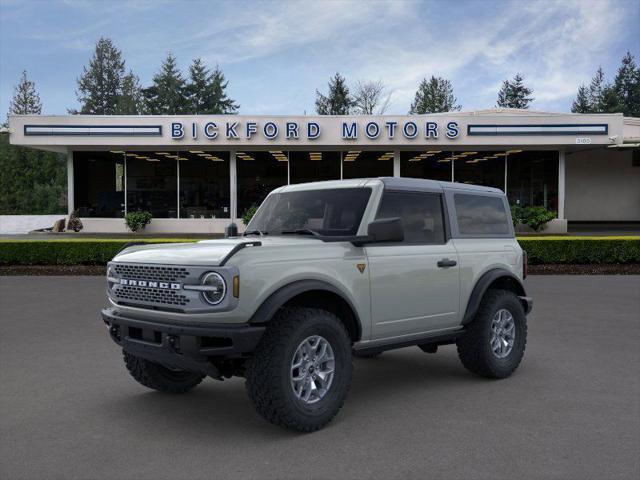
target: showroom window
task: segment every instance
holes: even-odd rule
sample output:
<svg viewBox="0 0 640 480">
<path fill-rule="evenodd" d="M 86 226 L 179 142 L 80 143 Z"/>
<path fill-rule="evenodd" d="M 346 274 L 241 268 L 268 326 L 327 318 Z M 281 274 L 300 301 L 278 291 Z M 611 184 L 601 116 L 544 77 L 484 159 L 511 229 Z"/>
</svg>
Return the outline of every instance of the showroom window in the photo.
<svg viewBox="0 0 640 480">
<path fill-rule="evenodd" d="M 400 153 L 401 163 L 401 176 L 415 178 L 430 179 L 442 181 L 452 181 L 452 158 L 453 152 L 433 149 L 419 151 L 404 151 Z"/>
<path fill-rule="evenodd" d="M 259 206 L 270 191 L 281 186 L 288 184 L 289 169 L 288 152 L 278 151 L 242 151 L 236 153 L 237 183 L 237 213 L 240 218 L 253 205 Z"/>
<path fill-rule="evenodd" d="M 170 152 L 126 152 L 127 188 L 127 211 L 148 211 L 156 218 L 177 218 L 177 154 Z"/>
<path fill-rule="evenodd" d="M 332 151 L 289 151 L 290 184 L 340 179 L 340 152 Z"/>
<path fill-rule="evenodd" d="M 497 188 L 504 191 L 505 185 L 505 158 L 507 154 L 505 151 L 460 151 L 454 152 L 453 158 L 454 164 L 454 182 L 487 186 Z"/>
<path fill-rule="evenodd" d="M 516 150 L 509 153 L 507 163 L 507 195 L 511 205 L 530 206 L 543 206 L 550 210 L 557 211 L 558 205 L 558 173 L 559 155 L 557 151 L 524 151 Z"/>
<path fill-rule="evenodd" d="M 217 152 L 193 150 L 178 153 L 178 172 L 180 205 L 179 214 L 180 218 L 230 218 L 230 195 L 229 152 Z"/>
<path fill-rule="evenodd" d="M 368 151 L 352 150 L 343 152 L 343 179 L 358 178 L 393 177 L 393 151 Z"/>
<path fill-rule="evenodd" d="M 123 218 L 125 210 L 125 179 L 124 152 L 94 152 L 81 151 L 73 153 L 74 183 L 74 204 L 81 217 L 92 217 Z"/>
</svg>

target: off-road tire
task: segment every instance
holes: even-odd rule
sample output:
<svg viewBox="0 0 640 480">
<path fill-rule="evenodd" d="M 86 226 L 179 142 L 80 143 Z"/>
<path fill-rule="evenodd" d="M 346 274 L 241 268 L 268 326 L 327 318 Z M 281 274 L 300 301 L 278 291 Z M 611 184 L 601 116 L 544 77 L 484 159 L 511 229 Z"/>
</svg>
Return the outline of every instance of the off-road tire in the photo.
<svg viewBox="0 0 640 480">
<path fill-rule="evenodd" d="M 179 370 L 175 371 L 153 362 L 136 356 L 123 350 L 123 354 L 126 367 L 133 378 L 142 385 L 148 388 L 167 393 L 184 393 L 196 387 L 203 379 L 204 375 L 197 373 Z"/>
<path fill-rule="evenodd" d="M 490 289 L 485 294 L 475 318 L 467 325 L 465 334 L 456 341 L 459 358 L 466 369 L 478 375 L 490 378 L 505 378 L 511 375 L 519 365 L 523 357 L 526 345 L 527 326 L 525 313 L 522 304 L 514 293 L 506 290 Z M 493 354 L 490 345 L 492 319 L 499 309 L 507 309 L 513 317 L 515 325 L 515 340 L 511 352 L 504 358 L 499 358 Z"/>
<path fill-rule="evenodd" d="M 351 342 L 347 330 L 339 318 L 327 311 L 315 308 L 293 307 L 281 309 L 270 322 L 248 365 L 246 377 L 246 387 L 248 394 L 258 413 L 271 423 L 294 431 L 309 432 L 320 429 L 332 420 L 344 403 L 350 386 L 352 374 L 352 361 Z M 335 371 L 332 383 L 325 396 L 314 404 L 306 404 L 296 397 L 291 386 L 291 362 L 296 349 L 305 338 L 318 334 L 330 343 L 335 359 Z"/>
</svg>

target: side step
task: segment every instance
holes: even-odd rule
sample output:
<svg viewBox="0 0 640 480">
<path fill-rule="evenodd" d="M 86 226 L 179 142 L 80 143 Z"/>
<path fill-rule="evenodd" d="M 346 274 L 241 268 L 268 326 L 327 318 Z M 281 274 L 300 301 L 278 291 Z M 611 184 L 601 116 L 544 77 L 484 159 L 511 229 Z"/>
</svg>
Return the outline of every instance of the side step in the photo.
<svg viewBox="0 0 640 480">
<path fill-rule="evenodd" d="M 429 335 L 422 337 L 418 337 L 410 340 L 374 345 L 370 346 L 366 345 L 359 348 L 354 348 L 354 355 L 370 355 L 389 350 L 418 345 L 424 351 L 434 353 L 438 345 L 445 345 L 455 343 L 456 340 L 465 333 L 464 328 L 453 332 L 449 332 L 441 334 Z"/>
</svg>

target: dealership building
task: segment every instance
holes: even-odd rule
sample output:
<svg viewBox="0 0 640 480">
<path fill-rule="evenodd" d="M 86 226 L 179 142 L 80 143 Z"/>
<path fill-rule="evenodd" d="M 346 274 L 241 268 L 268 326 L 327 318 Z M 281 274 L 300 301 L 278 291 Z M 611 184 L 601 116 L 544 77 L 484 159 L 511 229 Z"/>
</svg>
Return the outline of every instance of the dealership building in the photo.
<svg viewBox="0 0 640 480">
<path fill-rule="evenodd" d="M 69 212 L 77 209 L 87 232 L 126 232 L 123 217 L 129 211 L 147 210 L 154 216 L 148 232 L 204 233 L 221 232 L 230 221 L 237 221 L 250 206 L 259 204 L 270 191 L 282 185 L 325 180 L 400 176 L 485 185 L 505 190 L 511 204 L 542 206 L 557 212 L 557 218 L 548 225 L 548 232 L 566 232 L 568 224 L 640 224 L 640 118 L 626 118 L 621 114 L 568 114 L 506 109 L 405 116 L 250 116 L 239 115 L 151 116 L 11 116 L 9 120 L 10 142 L 17 145 L 62 153 L 67 156 Z"/>
</svg>

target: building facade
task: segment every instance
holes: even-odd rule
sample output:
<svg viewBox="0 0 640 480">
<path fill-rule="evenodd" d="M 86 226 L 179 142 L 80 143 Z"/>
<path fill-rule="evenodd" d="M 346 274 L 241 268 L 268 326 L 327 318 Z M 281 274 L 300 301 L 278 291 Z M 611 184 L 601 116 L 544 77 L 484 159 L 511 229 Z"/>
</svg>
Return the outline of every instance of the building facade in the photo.
<svg viewBox="0 0 640 480">
<path fill-rule="evenodd" d="M 122 219 L 128 211 L 147 210 L 154 216 L 149 232 L 220 233 L 230 221 L 237 221 L 251 207 L 260 203 L 270 190 L 286 184 L 346 178 L 401 176 L 480 184 L 499 188 L 506 192 L 511 204 L 546 207 L 558 213 L 547 229 L 551 232 L 566 232 L 568 222 L 640 222 L 640 119 L 624 117 L 620 114 L 581 115 L 500 109 L 428 115 L 394 116 L 11 116 L 9 123 L 11 144 L 65 153 L 68 160 L 68 211 L 78 210 L 88 232 L 126 232 Z"/>
</svg>

